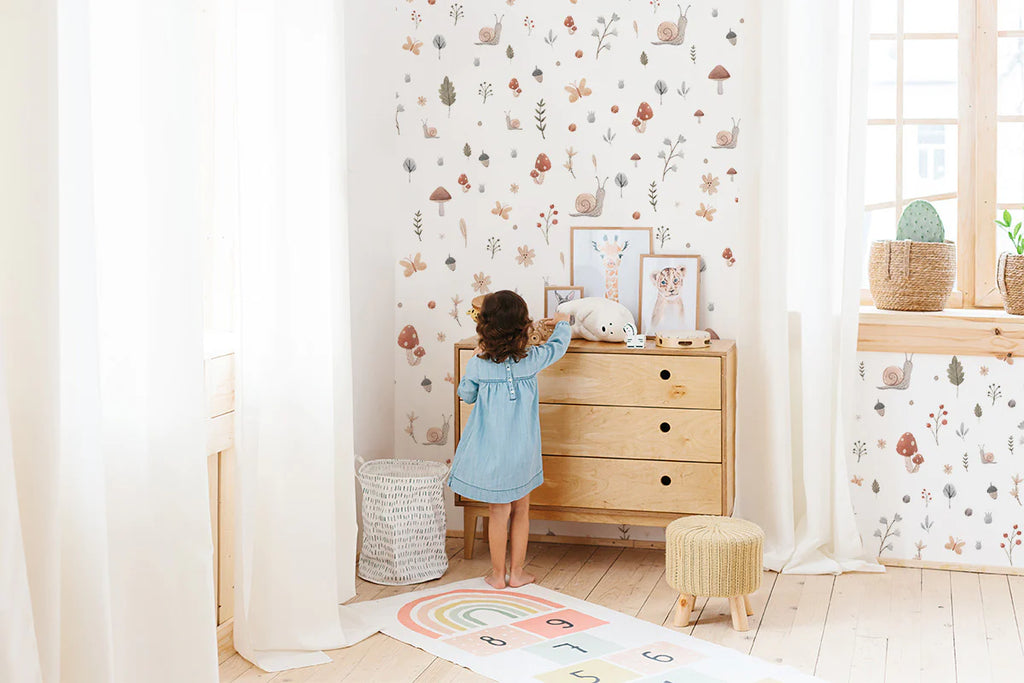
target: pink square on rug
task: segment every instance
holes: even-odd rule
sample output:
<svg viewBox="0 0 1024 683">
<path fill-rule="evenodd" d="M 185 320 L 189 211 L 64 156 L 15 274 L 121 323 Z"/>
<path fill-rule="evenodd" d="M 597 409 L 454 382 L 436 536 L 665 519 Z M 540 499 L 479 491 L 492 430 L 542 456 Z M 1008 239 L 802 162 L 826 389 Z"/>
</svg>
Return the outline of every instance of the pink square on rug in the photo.
<svg viewBox="0 0 1024 683">
<path fill-rule="evenodd" d="M 516 649 L 539 642 L 539 638 L 508 626 L 498 626 L 486 628 L 473 633 L 448 639 L 444 642 L 476 656 L 489 656 Z"/>
<path fill-rule="evenodd" d="M 539 635 L 543 638 L 553 638 L 586 630 L 599 626 L 607 624 L 608 622 L 572 609 L 565 609 L 559 611 L 513 623 L 514 626 Z"/>
</svg>

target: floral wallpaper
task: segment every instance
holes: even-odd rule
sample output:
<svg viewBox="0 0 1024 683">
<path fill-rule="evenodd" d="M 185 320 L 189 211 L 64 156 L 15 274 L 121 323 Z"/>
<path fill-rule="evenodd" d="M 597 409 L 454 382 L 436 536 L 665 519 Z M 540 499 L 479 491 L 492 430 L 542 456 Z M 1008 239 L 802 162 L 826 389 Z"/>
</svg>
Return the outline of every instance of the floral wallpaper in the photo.
<svg viewBox="0 0 1024 683">
<path fill-rule="evenodd" d="M 657 254 L 702 254 L 701 325 L 729 337 L 737 303 L 736 274 L 746 255 L 734 241 L 752 168 L 743 145 L 749 82 L 747 2 L 670 2 L 659 0 L 414 0 L 394 3 L 393 30 L 372 44 L 394 57 L 381 62 L 391 72 L 372 75 L 394 81 L 394 101 L 385 104 L 397 142 L 386 182 L 402 221 L 391 229 L 397 232 L 395 357 L 397 456 L 448 460 L 452 457 L 453 343 L 475 331 L 466 313 L 474 296 L 506 287 L 525 297 L 535 318 L 543 316 L 543 286 L 570 285 L 569 227 L 651 226 Z M 534 532 L 658 539 L 661 531 L 537 521 Z M 449 503 L 449 525 L 459 529 L 462 514 Z"/>
<path fill-rule="evenodd" d="M 847 453 L 851 492 L 861 534 L 866 546 L 881 557 L 1009 567 L 1024 567 L 1024 422 L 1024 369 L 1012 364 L 1012 359 L 880 353 L 860 353 L 857 370 L 859 381 L 854 437 Z"/>
</svg>

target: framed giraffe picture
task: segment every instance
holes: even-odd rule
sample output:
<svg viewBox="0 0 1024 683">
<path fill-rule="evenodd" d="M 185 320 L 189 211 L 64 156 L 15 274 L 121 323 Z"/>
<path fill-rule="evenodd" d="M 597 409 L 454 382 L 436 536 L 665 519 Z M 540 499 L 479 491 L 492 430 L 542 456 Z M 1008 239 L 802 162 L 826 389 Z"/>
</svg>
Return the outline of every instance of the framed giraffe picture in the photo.
<svg viewBox="0 0 1024 683">
<path fill-rule="evenodd" d="M 552 316 L 560 304 L 570 301 L 577 300 L 583 297 L 583 287 L 579 286 L 544 286 L 544 317 L 547 318 Z"/>
<path fill-rule="evenodd" d="M 571 284 L 583 288 L 583 296 L 602 297 L 622 303 L 630 310 L 635 319 L 639 321 L 640 281 L 640 256 L 653 254 L 653 229 L 649 227 L 586 227 L 571 227 L 570 264 Z"/>
</svg>

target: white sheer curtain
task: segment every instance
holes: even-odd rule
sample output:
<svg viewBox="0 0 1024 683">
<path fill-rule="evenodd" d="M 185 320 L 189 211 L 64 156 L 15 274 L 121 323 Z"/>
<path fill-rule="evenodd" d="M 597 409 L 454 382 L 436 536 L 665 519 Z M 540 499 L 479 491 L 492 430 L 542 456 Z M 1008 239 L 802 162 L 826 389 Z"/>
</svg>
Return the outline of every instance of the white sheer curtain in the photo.
<svg viewBox="0 0 1024 683">
<path fill-rule="evenodd" d="M 354 496 L 348 271 L 344 159 L 344 81 L 342 3 L 337 0 L 223 0 L 217 4 L 217 221 L 235 221 L 239 247 L 238 398 L 235 645 L 238 652 L 264 670 L 273 671 L 330 661 L 320 650 L 342 647 L 370 634 L 364 629 L 341 622 L 338 605 L 354 595 L 356 526 Z"/>
<path fill-rule="evenodd" d="M 850 383 L 854 369 L 861 270 L 868 14 L 868 3 L 860 0 L 780 0 L 762 8 L 757 23 L 760 41 L 757 154 L 760 185 L 756 215 L 743 236 L 753 255 L 745 262 L 743 288 L 753 303 L 739 330 L 737 513 L 760 523 L 767 533 L 765 565 L 792 574 L 882 570 L 863 548 L 854 520 L 845 461 L 848 427 L 855 410 L 850 401 Z"/>
<path fill-rule="evenodd" d="M 212 549 L 206 475 L 201 272 L 203 204 L 200 175 L 204 121 L 200 69 L 204 41 L 199 2 L 139 3 L 127 0 L 11 0 L 0 11 L 0 42 L 4 47 L 0 135 L 5 143 L 0 154 L 0 184 L 14 193 L 0 197 L 0 344 L 6 376 L 0 386 L 0 479 L 0 630 L 0 681 L 133 682 L 217 681 Z"/>
</svg>

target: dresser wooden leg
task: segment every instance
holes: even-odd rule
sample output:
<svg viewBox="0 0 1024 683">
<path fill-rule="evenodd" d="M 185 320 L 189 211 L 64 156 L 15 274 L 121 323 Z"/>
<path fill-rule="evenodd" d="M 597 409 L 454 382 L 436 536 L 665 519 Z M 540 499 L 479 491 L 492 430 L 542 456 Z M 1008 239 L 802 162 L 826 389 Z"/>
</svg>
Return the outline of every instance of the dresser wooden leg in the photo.
<svg viewBox="0 0 1024 683">
<path fill-rule="evenodd" d="M 677 603 L 674 621 L 674 625 L 678 627 L 684 627 L 689 624 L 692 608 L 695 601 L 695 596 L 687 594 L 680 594 Z"/>
<path fill-rule="evenodd" d="M 467 506 L 464 510 L 464 558 L 468 560 L 473 559 L 474 550 L 476 538 L 476 530 L 478 514 L 474 508 Z"/>
<path fill-rule="evenodd" d="M 749 627 L 746 610 L 741 596 L 738 596 L 729 598 L 730 608 L 733 628 L 738 631 L 747 631 Z"/>
<path fill-rule="evenodd" d="M 751 603 L 749 595 L 744 595 L 743 600 L 745 611 L 747 616 L 752 616 L 754 613 Z"/>
</svg>

